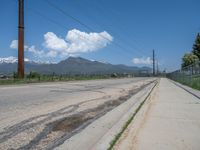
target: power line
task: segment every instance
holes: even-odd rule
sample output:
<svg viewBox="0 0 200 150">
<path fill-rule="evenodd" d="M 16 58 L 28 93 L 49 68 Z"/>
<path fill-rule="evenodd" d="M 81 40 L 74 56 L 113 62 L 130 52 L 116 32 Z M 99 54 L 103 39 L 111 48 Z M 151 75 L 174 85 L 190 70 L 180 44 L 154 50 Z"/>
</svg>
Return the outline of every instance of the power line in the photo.
<svg viewBox="0 0 200 150">
<path fill-rule="evenodd" d="M 139 49 L 137 47 L 132 45 L 132 46 L 129 45 L 131 44 L 126 41 L 128 40 L 125 40 L 122 42 L 127 44 L 125 45 L 129 47 L 127 48 L 134 50 L 134 52 L 135 52 L 141 56 L 142 56 L 144 55 L 140 55 L 142 54 L 137 51 L 131 48 L 134 47 L 135 49 Z M 103 29 L 105 29 L 105 24 L 102 24 L 102 22 L 100 23 L 95 23 L 95 26 L 96 24 L 99 28 Z M 120 38 L 121 36 L 120 35 L 115 32 L 115 33 L 112 31 L 114 30 L 109 29 L 109 32 L 112 34 L 115 34 L 119 39 L 120 40 L 119 36 Z M 101 24 L 101 25 L 100 26 L 100 24 Z M 102 27 L 103 25 L 103 28 Z M 141 52 L 142 52 L 142 51 L 141 50 Z M 143 52 L 143 54 L 144 54 L 144 53 Z"/>
<path fill-rule="evenodd" d="M 136 46 L 137 49 L 141 49 L 140 50 L 143 54 L 145 53 L 141 50 L 145 48 L 141 48 L 141 44 L 136 41 L 135 39 L 134 41 L 132 37 L 131 43 L 132 42 L 134 42 L 135 43 L 134 48 Z M 100 3 L 98 4 L 102 3 L 100 4 L 102 5 L 96 5 L 96 8 L 100 10 L 101 13 L 105 11 L 106 10 L 104 6 L 103 9 L 99 7 L 104 4 L 102 2 L 101 0 L 97 1 Z M 114 17 L 115 16 L 118 15 L 119 17 L 119 15 L 115 13 L 114 15 L 114 11 L 111 9 L 113 8 L 109 9 L 109 11 L 107 8 L 107 12 L 111 12 L 109 13 L 105 13 L 107 14 L 103 17 L 105 18 L 109 16 L 107 15 L 112 13 Z M 130 36 L 130 34 L 128 31 L 127 33 L 125 29 L 124 31 L 121 27 L 120 30 L 123 30 L 123 34 L 124 32 L 125 34 Z M 111 19 L 113 18 L 109 18 L 109 20 Z M 137 45 L 139 44 L 140 46 Z"/>
<path fill-rule="evenodd" d="M 44 15 L 38 11 L 32 8 L 28 7 L 28 9 L 32 11 L 34 13 L 44 18 L 50 22 L 56 24 L 56 25 L 65 29 L 69 30 L 70 29 L 65 26 L 52 19 L 51 18 Z M 67 16 L 74 20 L 83 26 L 89 30 L 95 31 L 94 30 L 94 29 L 88 26 L 80 21 L 74 17 L 67 13 Z M 127 49 L 125 48 L 119 44 L 117 43 L 113 43 L 114 45 L 118 47 L 122 50 L 123 50 Z M 85 40 L 86 40 L 90 41 L 84 36 L 83 36 L 80 34 L 76 32 L 73 33 L 77 34 L 80 37 Z M 105 39 L 111 43 L 112 42 L 111 40 L 107 38 L 102 35 L 100 35 L 101 37 Z M 65 15 L 65 10 L 64 12 L 61 8 L 60 10 L 59 7 L 56 6 L 56 9 L 59 9 L 60 12 L 61 10 L 63 14 L 64 13 Z M 129 57 L 132 58 L 129 53 L 126 52 L 128 51 L 122 51 L 124 52 L 128 55 L 125 55 Z M 49 3 L 49 1 L 48 0 L 45 2 Z M 54 5 L 51 3 L 49 4 L 52 4 L 52 8 Z M 12 0 L 14 1 L 16 0 Z"/>
<path fill-rule="evenodd" d="M 29 10 L 41 17 L 54 24 L 64 29 L 69 30 L 71 30 L 65 26 L 62 24 L 61 24 L 54 20 L 49 17 L 48 17 L 44 15 L 38 11 L 34 9 L 30 8 L 29 9 Z M 81 38 L 85 40 L 88 40 L 87 42 L 93 43 L 90 41 L 89 41 L 90 40 L 86 37 L 76 32 L 73 32 Z"/>
<path fill-rule="evenodd" d="M 62 24 L 61 24 L 54 20 L 49 17 L 46 16 L 41 13 L 35 9 L 29 7 L 26 9 L 28 9 L 39 16 L 54 24 L 55 24 L 60 27 L 67 30 L 71 30 L 65 26 Z M 85 40 L 89 40 L 86 42 L 93 43 L 92 41 L 91 41 L 86 37 L 76 32 L 73 32 L 81 38 Z M 126 53 L 128 55 L 125 55 L 131 58 L 133 57 L 130 57 L 130 55 Z M 13 0 L 11 1 L 15 2 L 17 1 Z M 100 36 L 103 38 L 101 35 Z"/>
<path fill-rule="evenodd" d="M 41 17 L 54 24 L 55 24 L 60 27 L 67 30 L 71 30 L 65 26 L 62 24 L 61 24 L 54 20 L 49 17 L 46 16 L 41 13 L 35 9 L 28 7 L 29 10 Z M 83 39 L 89 40 L 90 39 L 86 39 L 88 38 L 76 32 L 73 32 Z M 14 1 L 16 0 L 12 0 Z"/>
<path fill-rule="evenodd" d="M 50 0 L 46 0 L 48 1 L 44 1 L 53 8 L 57 10 L 63 14 L 64 15 L 70 18 L 78 23 L 90 31 L 94 32 L 95 30 L 91 27 L 82 22 L 78 19 L 74 17 L 67 12 L 62 9 L 49 1 Z M 102 35 L 100 35 L 101 37 L 105 39 L 111 43 L 112 43 L 117 47 L 123 50 L 124 53 L 124 49 L 125 50 L 127 49 L 125 48 L 119 44 L 114 42 L 106 37 Z M 128 51 L 125 51 L 126 52 Z"/>
<path fill-rule="evenodd" d="M 31 11 L 36 14 L 40 16 L 41 17 L 42 17 L 52 23 L 55 24 L 60 27 L 67 30 L 71 30 L 70 29 L 63 25 L 52 19 L 51 18 L 44 15 L 38 11 L 31 8 L 30 9 Z M 88 38 L 76 32 L 74 32 L 74 33 L 84 40 L 89 40 L 87 42 L 93 43 L 88 39 Z M 127 56 L 131 56 L 129 55 L 127 54 Z"/>
<path fill-rule="evenodd" d="M 145 55 L 142 55 L 136 51 L 134 49 L 134 53 L 135 52 L 141 56 L 142 56 L 146 55 L 142 50 L 142 48 L 138 47 L 140 46 L 130 44 L 127 40 L 124 40 L 123 43 L 126 43 L 127 46 L 132 49 L 133 46 L 135 49 L 140 49 L 140 52 L 143 52 L 141 53 L 144 54 Z M 106 27 L 104 26 L 106 25 L 101 22 L 102 23 L 97 22 L 99 23 L 94 23 L 95 25 L 102 29 L 105 29 Z M 122 37 L 120 35 L 115 32 L 114 34 L 113 30 L 109 29 L 109 31 L 112 35 L 113 34 L 117 35 L 117 37 Z M 109 15 L 105 15 L 104 18 L 105 18 Z M 98 8 L 96 4 L 96 7 L 98 10 L 99 6 Z M 123 34 L 125 32 L 123 29 Z M 134 40 L 130 40 L 133 41 L 134 43 Z M 77 5 L 79 4 L 77 3 L 76 3 Z M 121 27 L 120 30 L 122 30 Z M 80 9 L 80 4 L 79 7 Z M 89 17 L 88 18 L 91 20 Z M 85 2 L 87 2 L 86 0 Z M 90 4 L 89 2 L 88 4 Z M 102 11 L 101 12 L 102 14 Z M 103 25 L 103 28 L 102 27 Z"/>
</svg>

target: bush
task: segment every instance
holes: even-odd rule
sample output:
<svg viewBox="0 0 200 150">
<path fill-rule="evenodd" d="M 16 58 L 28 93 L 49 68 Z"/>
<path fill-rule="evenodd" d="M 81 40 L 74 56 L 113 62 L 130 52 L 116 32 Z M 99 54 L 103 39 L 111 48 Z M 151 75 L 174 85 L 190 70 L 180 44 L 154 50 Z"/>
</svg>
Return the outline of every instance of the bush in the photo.
<svg viewBox="0 0 200 150">
<path fill-rule="evenodd" d="M 40 78 L 40 74 L 36 72 L 32 72 L 32 70 L 29 74 L 28 76 L 27 74 L 27 78 L 31 79 L 32 78 Z"/>
</svg>

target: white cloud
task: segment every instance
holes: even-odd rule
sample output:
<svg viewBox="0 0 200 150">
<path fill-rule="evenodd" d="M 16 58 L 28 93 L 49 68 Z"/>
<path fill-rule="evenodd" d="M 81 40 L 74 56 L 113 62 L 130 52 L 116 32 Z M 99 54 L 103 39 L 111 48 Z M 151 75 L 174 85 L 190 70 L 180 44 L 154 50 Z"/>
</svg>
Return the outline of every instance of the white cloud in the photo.
<svg viewBox="0 0 200 150">
<path fill-rule="evenodd" d="M 34 45 L 33 45 L 29 47 L 28 45 L 24 45 L 25 52 L 26 51 L 33 53 L 36 57 L 37 56 L 42 57 L 44 55 L 44 51 L 42 50 L 40 50 L 36 49 Z M 18 40 L 13 40 L 10 45 L 10 48 L 14 49 L 18 49 Z"/>
<path fill-rule="evenodd" d="M 11 40 L 10 48 L 13 49 L 18 49 L 18 40 L 13 40 L 12 42 Z M 24 45 L 24 48 L 25 50 L 28 49 L 28 45 Z"/>
<path fill-rule="evenodd" d="M 52 50 L 50 51 L 45 55 L 48 57 L 55 58 L 56 57 L 58 53 L 56 51 Z"/>
<path fill-rule="evenodd" d="M 31 61 L 27 58 L 24 58 L 25 63 L 26 62 L 27 62 Z"/>
<path fill-rule="evenodd" d="M 135 64 L 139 64 L 148 65 L 152 64 L 152 61 L 150 57 L 145 57 L 147 58 L 143 57 L 141 58 L 133 58 L 132 62 Z"/>
<path fill-rule="evenodd" d="M 100 33 L 90 33 L 82 32 L 76 29 L 75 29 L 68 31 L 68 32 L 65 39 L 59 37 L 55 34 L 52 32 L 47 32 L 44 36 L 44 45 L 47 49 L 51 49 L 50 53 L 49 51 L 49 56 L 62 55 L 67 55 L 83 53 L 88 52 L 92 52 L 100 49 L 107 46 L 113 39 L 113 37 L 105 31 Z"/>
<path fill-rule="evenodd" d="M 17 49 L 18 47 L 18 40 L 13 40 L 10 45 L 10 48 L 13 49 Z"/>
<path fill-rule="evenodd" d="M 46 53 L 45 52 L 44 50 L 40 50 L 35 47 L 35 45 L 33 45 L 29 47 L 26 45 L 24 46 L 25 50 L 26 51 L 32 53 L 34 56 L 39 57 L 56 57 L 56 53 L 58 53 L 54 51 L 50 51 Z M 17 40 L 13 40 L 10 45 L 10 48 L 15 49 L 19 48 L 18 47 L 18 42 Z M 13 58 L 13 61 L 15 57 L 11 56 L 10 57 L 3 59 L 2 57 L 2 60 L 8 60 L 6 59 L 12 60 Z M 27 60 L 26 58 L 25 61 Z"/>
<path fill-rule="evenodd" d="M 47 32 L 44 36 L 44 40 L 45 40 L 44 44 L 46 48 L 52 49 L 55 50 L 60 50 L 58 51 L 65 49 L 67 49 L 68 46 L 65 40 L 61 38 L 60 38 L 55 34 L 52 32 Z"/>
<path fill-rule="evenodd" d="M 45 49 L 44 50 L 40 50 L 38 49 L 33 45 L 29 47 L 30 46 L 25 45 L 25 51 L 27 51 L 31 53 L 35 56 L 39 57 L 54 58 L 58 57 L 75 56 L 79 55 L 81 53 L 91 52 L 96 51 L 107 46 L 109 43 L 113 41 L 113 37 L 108 33 L 105 31 L 98 33 L 90 33 L 82 32 L 76 29 L 75 29 L 68 31 L 68 32 L 65 38 L 66 39 L 57 36 L 57 35 L 52 32 L 47 32 L 44 36 L 44 40 L 43 45 Z M 18 40 L 13 40 L 10 45 L 10 48 L 15 49 L 19 48 L 18 47 Z"/>
<path fill-rule="evenodd" d="M 68 41 L 69 45 L 68 49 L 66 51 L 69 53 L 80 53 L 96 51 L 97 50 L 107 46 L 113 39 L 113 37 L 105 31 L 100 33 L 90 33 L 82 32 L 76 29 L 74 29 L 69 31 L 66 37 L 66 41 Z"/>
<path fill-rule="evenodd" d="M 44 52 L 45 51 L 36 49 L 34 45 L 32 45 L 32 46 L 28 48 L 28 51 L 32 53 L 37 56 L 42 57 L 43 57 L 44 53 Z"/>
</svg>

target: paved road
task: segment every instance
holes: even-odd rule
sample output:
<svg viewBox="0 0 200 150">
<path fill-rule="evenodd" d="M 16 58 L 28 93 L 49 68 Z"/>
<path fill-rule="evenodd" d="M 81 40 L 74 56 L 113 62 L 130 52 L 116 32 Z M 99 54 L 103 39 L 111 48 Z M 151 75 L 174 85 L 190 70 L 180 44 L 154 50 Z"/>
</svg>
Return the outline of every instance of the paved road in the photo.
<svg viewBox="0 0 200 150">
<path fill-rule="evenodd" d="M 43 149 L 47 147 L 51 148 L 56 144 L 51 142 L 54 141 L 58 138 L 65 136 L 66 138 L 66 132 L 68 137 L 73 136 L 76 132 L 71 133 L 73 131 L 81 124 L 86 125 L 98 118 L 122 103 L 136 93 L 153 81 L 155 79 L 149 78 L 130 78 L 128 79 L 114 79 L 104 80 L 82 81 L 52 83 L 35 84 L 12 86 L 0 86 L 0 93 L 0 149 L 20 148 L 21 149 Z"/>
<path fill-rule="evenodd" d="M 143 112 L 139 114 L 137 120 L 133 121 L 126 131 L 124 133 L 118 142 L 115 146 L 115 150 L 152 150 L 200 150 L 200 99 L 189 93 L 183 89 L 166 79 L 161 79 L 158 89 L 148 105 L 147 103 L 143 108 Z M 196 90 L 194 90 L 194 93 L 198 94 Z M 188 88 L 191 92 L 193 90 Z M 144 108 L 146 108 L 145 112 Z"/>
</svg>

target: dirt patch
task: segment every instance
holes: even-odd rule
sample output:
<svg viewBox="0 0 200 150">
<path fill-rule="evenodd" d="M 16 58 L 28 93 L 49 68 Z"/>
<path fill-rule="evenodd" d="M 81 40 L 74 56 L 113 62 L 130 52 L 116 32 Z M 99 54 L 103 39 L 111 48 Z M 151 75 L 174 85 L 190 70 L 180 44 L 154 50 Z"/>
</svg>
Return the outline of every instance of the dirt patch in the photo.
<svg viewBox="0 0 200 150">
<path fill-rule="evenodd" d="M 52 130 L 53 131 L 55 132 L 56 131 L 70 132 L 77 128 L 79 126 L 81 125 L 79 124 L 84 124 L 82 123 L 88 120 L 93 118 L 92 117 L 87 116 L 83 114 L 77 114 L 75 115 L 74 115 L 70 117 L 68 117 L 63 120 L 56 122 L 55 123 L 55 124 Z"/>
<path fill-rule="evenodd" d="M 55 122 L 54 123 L 52 130 L 53 131 L 57 131 L 70 132 L 79 127 L 85 122 L 86 122 L 90 120 L 96 119 L 96 116 L 100 116 L 99 117 L 113 109 L 123 103 L 130 98 L 139 91 L 150 84 L 150 83 L 137 88 L 130 90 L 129 90 L 127 94 L 119 97 L 118 99 L 105 102 L 97 107 L 84 111 L 78 113 Z"/>
</svg>

